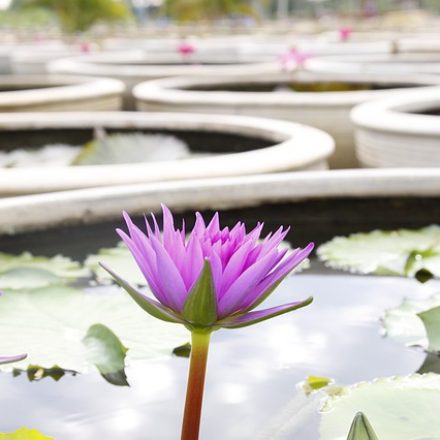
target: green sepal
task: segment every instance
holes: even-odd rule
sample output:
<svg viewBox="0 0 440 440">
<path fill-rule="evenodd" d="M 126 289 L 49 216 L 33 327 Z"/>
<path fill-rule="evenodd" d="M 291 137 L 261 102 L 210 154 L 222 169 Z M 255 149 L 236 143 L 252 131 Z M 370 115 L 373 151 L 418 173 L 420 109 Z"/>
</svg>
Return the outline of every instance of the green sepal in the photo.
<svg viewBox="0 0 440 440">
<path fill-rule="evenodd" d="M 182 314 L 185 321 L 192 326 L 204 328 L 205 327 L 211 327 L 217 320 L 217 302 L 211 268 L 208 260 L 205 260 L 204 266 L 196 283 L 189 293 L 184 305 Z"/>
<path fill-rule="evenodd" d="M 294 304 L 290 307 L 280 310 L 274 312 L 270 314 L 253 319 L 251 318 L 253 314 L 257 314 L 259 312 L 250 312 L 246 314 L 242 314 L 235 316 L 232 318 L 227 318 L 223 321 L 220 321 L 217 323 L 219 327 L 230 329 L 233 329 L 245 327 L 259 323 L 264 321 L 284 314 L 307 306 L 313 302 L 313 297 L 310 297 L 305 300 Z"/>
<path fill-rule="evenodd" d="M 358 412 L 355 416 L 353 421 L 348 435 L 347 440 L 378 440 L 378 438 L 367 418 L 362 412 Z"/>
<path fill-rule="evenodd" d="M 184 323 L 181 319 L 170 310 L 166 308 L 158 302 L 152 299 L 148 298 L 134 287 L 126 281 L 120 277 L 110 269 L 101 263 L 100 262 L 101 267 L 107 271 L 112 277 L 118 285 L 124 289 L 140 307 L 152 316 L 156 318 L 167 322 L 178 323 Z"/>
</svg>

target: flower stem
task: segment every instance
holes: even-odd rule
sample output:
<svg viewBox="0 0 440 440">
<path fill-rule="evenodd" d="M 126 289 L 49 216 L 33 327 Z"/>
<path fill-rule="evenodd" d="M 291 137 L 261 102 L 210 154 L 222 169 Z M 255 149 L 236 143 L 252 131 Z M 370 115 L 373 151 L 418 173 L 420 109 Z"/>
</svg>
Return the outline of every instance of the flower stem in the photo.
<svg viewBox="0 0 440 440">
<path fill-rule="evenodd" d="M 209 345 L 211 333 L 209 332 L 192 331 L 191 336 L 191 353 L 185 407 L 183 420 L 181 440 L 198 440 L 202 406 L 204 386 L 206 369 Z"/>
</svg>

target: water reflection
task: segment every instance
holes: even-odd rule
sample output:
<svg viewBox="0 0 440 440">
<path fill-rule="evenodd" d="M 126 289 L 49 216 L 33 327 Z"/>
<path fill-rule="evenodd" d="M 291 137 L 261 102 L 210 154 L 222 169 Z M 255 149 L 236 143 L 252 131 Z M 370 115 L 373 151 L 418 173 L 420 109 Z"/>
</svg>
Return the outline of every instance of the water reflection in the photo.
<svg viewBox="0 0 440 440">
<path fill-rule="evenodd" d="M 295 384 L 309 375 L 328 376 L 340 383 L 348 383 L 396 374 L 406 374 L 416 371 L 424 361 L 425 354 L 419 350 L 413 350 L 381 337 L 378 319 L 385 309 L 396 306 L 404 296 L 421 297 L 440 286 L 439 281 L 423 286 L 411 279 L 311 273 L 306 272 L 288 279 L 273 297 L 267 301 L 267 307 L 314 294 L 315 302 L 309 307 L 253 327 L 237 330 L 223 330 L 214 334 L 209 362 L 207 387 L 201 438 L 212 440 L 255 439 L 290 404 L 296 392 Z M 8 374 L 0 374 L 0 426 L 3 431 L 11 431 L 23 425 L 37 428 L 59 440 L 89 440 L 104 439 L 157 440 L 178 438 L 185 390 L 188 360 L 184 358 L 170 357 L 161 360 L 135 363 L 126 370 L 130 387 L 114 387 L 105 382 L 98 373 L 75 377 L 67 375 L 57 383 L 48 378 L 38 382 L 29 382 L 24 374 L 14 378 Z M 316 440 L 316 431 L 312 428 L 298 438 L 306 440 Z"/>
</svg>

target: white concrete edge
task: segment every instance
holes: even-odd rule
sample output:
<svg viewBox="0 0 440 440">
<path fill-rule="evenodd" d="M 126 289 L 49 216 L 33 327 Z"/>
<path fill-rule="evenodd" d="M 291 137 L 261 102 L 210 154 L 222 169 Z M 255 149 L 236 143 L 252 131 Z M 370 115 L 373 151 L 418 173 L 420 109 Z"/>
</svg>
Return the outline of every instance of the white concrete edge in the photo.
<svg viewBox="0 0 440 440">
<path fill-rule="evenodd" d="M 403 92 L 397 96 L 393 96 L 361 104 L 354 108 L 351 112 L 350 117 L 355 126 L 359 128 L 366 128 L 386 132 L 397 132 L 402 134 L 414 134 L 422 136 L 440 136 L 440 116 L 406 113 L 405 112 L 422 110 L 436 107 L 440 109 L 440 87 L 429 87 L 421 89 Z"/>
<path fill-rule="evenodd" d="M 137 78 L 144 79 L 180 76 L 217 75 L 259 75 L 269 73 L 275 73 L 282 70 L 282 65 L 277 59 L 277 55 L 273 55 L 273 61 L 267 61 L 263 56 L 259 62 L 256 58 L 249 62 L 239 62 L 226 65 L 204 65 L 193 63 L 178 65 L 168 64 L 170 65 L 143 65 L 129 64 L 130 57 L 126 56 L 127 64 L 114 64 L 106 63 L 104 57 L 100 58 L 94 63 L 93 56 L 88 57 L 84 56 L 61 59 L 49 62 L 47 65 L 47 70 L 52 73 L 112 77 L 124 79 Z M 158 64 L 163 63 L 163 58 L 151 54 L 152 61 L 156 58 Z M 112 53 L 108 58 L 117 58 L 119 54 Z M 133 57 L 132 63 L 137 60 L 138 55 Z"/>
<path fill-rule="evenodd" d="M 345 92 L 324 92 L 320 93 L 308 92 L 285 92 L 250 92 L 187 90 L 187 88 L 220 84 L 234 84 L 247 83 L 263 84 L 267 83 L 299 80 L 320 81 L 374 82 L 379 83 L 410 84 L 417 86 L 431 86 L 440 84 L 440 76 L 430 75 L 416 75 L 378 74 L 374 73 L 354 75 L 346 73 L 342 74 L 328 74 L 296 71 L 291 73 L 286 72 L 260 77 L 247 76 L 225 77 L 218 76 L 204 77 L 180 77 L 159 79 L 143 82 L 135 86 L 132 93 L 136 100 L 140 102 L 147 102 L 169 103 L 175 106 L 183 105 L 214 104 L 218 106 L 236 106 L 251 105 L 259 107 L 269 105 L 296 105 L 341 106 L 354 105 L 362 101 L 383 95 L 384 90 L 351 91 Z M 405 88 L 388 89 L 385 93 L 397 94 L 409 89 Z"/>
<path fill-rule="evenodd" d="M 124 83 L 117 79 L 67 75 L 6 75 L 0 77 L 0 85 L 10 85 L 19 84 L 23 85 L 30 84 L 35 85 L 48 86 L 47 88 L 0 92 L 0 106 L 11 106 L 30 105 L 43 102 L 59 102 L 65 100 L 78 100 L 108 95 L 122 95 L 125 89 Z"/>
<path fill-rule="evenodd" d="M 119 218 L 123 209 L 135 215 L 158 210 L 161 202 L 173 209 L 179 210 L 222 209 L 257 206 L 264 203 L 285 202 L 331 198 L 412 197 L 440 197 L 440 169 L 418 169 L 409 168 L 404 169 L 316 171 L 240 177 L 192 180 L 176 183 L 172 182 L 89 189 L 0 199 L 0 234 L 48 228 L 57 225 L 86 223 Z"/>
<path fill-rule="evenodd" d="M 3 169 L 0 174 L 0 194 L 4 196 L 56 191 L 92 187 L 211 177 L 244 175 L 285 171 L 310 168 L 326 163 L 327 158 L 334 152 L 334 141 L 328 134 L 314 128 L 299 124 L 275 120 L 252 117 L 239 117 L 215 115 L 150 114 L 117 112 L 107 113 L 98 112 L 90 114 L 70 114 L 53 117 L 49 114 L 39 113 L 35 114 L 5 115 L 0 114 L 0 129 L 39 128 L 66 128 L 65 119 L 73 121 L 67 126 L 81 128 L 98 126 L 101 121 L 104 127 L 142 128 L 198 130 L 257 136 L 276 143 L 269 147 L 250 151 L 174 161 L 111 165 L 40 168 L 15 168 Z M 110 121 L 118 123 L 113 125 Z"/>
<path fill-rule="evenodd" d="M 435 52 L 431 53 L 391 53 L 363 54 L 320 56 L 311 58 L 305 61 L 305 70 L 317 73 L 352 73 L 356 74 L 382 72 L 391 74 L 395 73 L 402 74 L 414 74 L 418 63 L 420 68 L 417 72 L 429 74 L 435 74 L 440 71 L 440 53 Z M 400 66 L 408 62 L 413 63 L 410 67 L 409 71 L 405 72 Z M 432 62 L 437 60 L 437 65 Z"/>
</svg>

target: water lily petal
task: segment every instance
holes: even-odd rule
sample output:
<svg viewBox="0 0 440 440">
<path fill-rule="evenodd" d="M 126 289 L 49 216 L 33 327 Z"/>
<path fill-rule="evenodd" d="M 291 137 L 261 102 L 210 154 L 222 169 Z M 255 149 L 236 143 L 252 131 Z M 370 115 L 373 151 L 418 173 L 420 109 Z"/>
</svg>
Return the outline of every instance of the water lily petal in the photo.
<svg viewBox="0 0 440 440">
<path fill-rule="evenodd" d="M 314 248 L 314 244 L 312 242 L 304 248 L 292 253 L 285 259 L 255 287 L 254 291 L 243 300 L 243 304 L 244 310 L 250 310 L 256 307 L 264 301 L 287 275 L 305 259 L 307 258 Z"/>
<path fill-rule="evenodd" d="M 27 356 L 27 354 L 20 354 L 18 355 L 4 356 L 0 356 L 0 364 L 5 364 L 20 361 L 26 358 Z"/>
<path fill-rule="evenodd" d="M 219 308 L 218 310 L 219 316 L 224 317 L 242 308 L 242 301 L 247 296 L 248 292 L 251 293 L 255 287 L 272 268 L 279 252 L 274 250 L 243 272 L 235 281 L 227 291 L 223 294 L 219 300 Z"/>
<path fill-rule="evenodd" d="M 157 278 L 160 279 L 161 289 L 166 298 L 166 304 L 174 310 L 181 312 L 186 298 L 187 290 L 180 274 L 174 262 L 166 250 L 156 237 L 151 237 L 151 243 L 156 255 L 157 261 Z"/>
<path fill-rule="evenodd" d="M 117 229 L 116 231 L 127 246 L 131 252 L 137 264 L 156 298 L 161 302 L 166 303 L 166 298 L 161 288 L 161 284 L 157 279 L 157 270 L 156 255 L 152 249 L 147 237 L 144 237 L 143 244 L 137 247 L 135 243 L 124 231 Z"/>
</svg>

